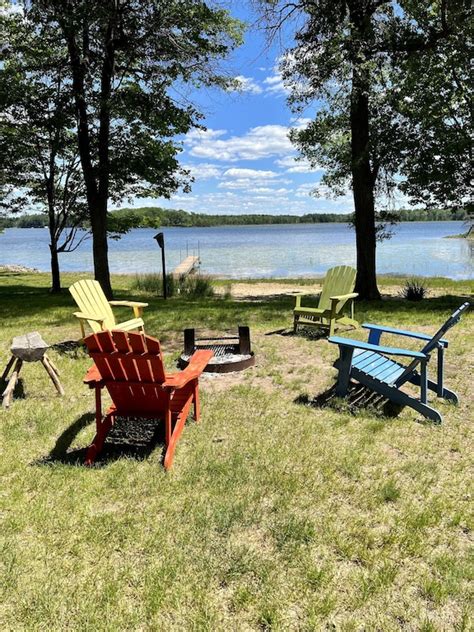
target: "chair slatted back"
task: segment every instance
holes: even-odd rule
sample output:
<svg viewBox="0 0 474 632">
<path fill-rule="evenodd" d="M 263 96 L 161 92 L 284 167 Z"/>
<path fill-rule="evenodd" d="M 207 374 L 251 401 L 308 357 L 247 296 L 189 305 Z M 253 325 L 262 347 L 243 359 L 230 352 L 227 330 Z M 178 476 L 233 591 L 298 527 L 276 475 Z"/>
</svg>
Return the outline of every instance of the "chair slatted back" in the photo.
<svg viewBox="0 0 474 632">
<path fill-rule="evenodd" d="M 453 313 L 425 346 L 421 350 L 422 353 L 430 354 L 436 347 L 447 331 L 452 327 L 459 322 L 463 313 L 469 308 L 470 304 L 466 301 Z M 396 381 L 396 385 L 400 385 L 407 381 L 413 372 L 420 363 L 420 359 L 415 359 L 410 363 Z"/>
<path fill-rule="evenodd" d="M 330 297 L 332 296 L 345 295 L 353 292 L 356 278 L 356 270 L 349 266 L 337 266 L 328 270 L 324 282 L 322 292 L 320 296 L 318 307 L 321 309 L 331 309 L 331 304 Z M 341 308 L 344 302 L 340 302 L 337 306 L 337 311 Z"/>
<path fill-rule="evenodd" d="M 421 351 L 424 353 L 430 353 L 434 349 L 435 349 L 439 341 L 444 335 L 447 331 L 460 321 L 462 315 L 470 306 L 469 302 L 466 302 L 460 306 L 446 321 L 436 333 L 429 342 L 425 345 Z"/>
<path fill-rule="evenodd" d="M 136 415 L 152 413 L 160 409 L 160 403 L 165 404 L 164 393 L 160 386 L 165 381 L 165 375 L 160 344 L 158 340 L 140 333 L 131 333 L 118 330 L 90 334 L 84 341 L 102 377 L 106 387 L 119 413 Z"/>
<path fill-rule="evenodd" d="M 70 286 L 69 290 L 78 306 L 83 313 L 102 318 L 104 318 L 104 328 L 108 329 L 112 329 L 116 324 L 112 309 L 108 302 L 98 280 L 81 280 Z M 94 333 L 100 332 L 102 328 L 100 324 L 94 321 L 88 321 L 91 328 Z"/>
</svg>

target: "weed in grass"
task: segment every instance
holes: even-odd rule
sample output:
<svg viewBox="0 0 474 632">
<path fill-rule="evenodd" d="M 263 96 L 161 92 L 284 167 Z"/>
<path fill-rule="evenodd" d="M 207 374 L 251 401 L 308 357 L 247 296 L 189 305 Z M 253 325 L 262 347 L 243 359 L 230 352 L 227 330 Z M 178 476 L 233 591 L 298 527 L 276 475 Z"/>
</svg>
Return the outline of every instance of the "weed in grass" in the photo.
<svg viewBox="0 0 474 632">
<path fill-rule="evenodd" d="M 236 588 L 233 595 L 232 599 L 232 603 L 233 607 L 237 610 L 246 609 L 253 603 L 255 599 L 254 594 L 247 585 L 243 585 Z"/>
<path fill-rule="evenodd" d="M 305 577 L 305 583 L 312 589 L 316 589 L 320 587 L 323 583 L 327 575 L 326 569 L 318 567 L 313 567 L 306 570 Z"/>
<path fill-rule="evenodd" d="M 383 484 L 379 490 L 379 496 L 382 502 L 386 503 L 393 502 L 397 501 L 399 499 L 401 492 L 395 481 L 393 479 L 389 479 Z"/>
<path fill-rule="evenodd" d="M 290 516 L 287 518 L 277 523 L 272 530 L 272 534 L 275 540 L 277 548 L 281 550 L 285 548 L 296 548 L 300 546 L 309 544 L 315 536 L 315 529 L 313 524 L 306 518 L 300 518 L 296 516 Z"/>
<path fill-rule="evenodd" d="M 338 607 L 338 600 L 335 595 L 327 594 L 322 593 L 312 596 L 310 604 L 308 608 L 308 630 L 327 630 L 329 631 L 336 630 L 336 626 L 329 624 L 322 624 Z"/>
<path fill-rule="evenodd" d="M 361 578 L 358 599 L 358 606 L 370 599 L 378 592 L 388 588 L 394 581 L 398 572 L 397 566 L 389 562 L 385 562 L 381 567 L 374 570 L 364 571 Z"/>
<path fill-rule="evenodd" d="M 276 605 L 270 604 L 266 604 L 262 609 L 257 619 L 257 623 L 259 628 L 264 632 L 269 632 L 273 630 L 278 629 L 281 621 L 278 608 Z"/>
</svg>

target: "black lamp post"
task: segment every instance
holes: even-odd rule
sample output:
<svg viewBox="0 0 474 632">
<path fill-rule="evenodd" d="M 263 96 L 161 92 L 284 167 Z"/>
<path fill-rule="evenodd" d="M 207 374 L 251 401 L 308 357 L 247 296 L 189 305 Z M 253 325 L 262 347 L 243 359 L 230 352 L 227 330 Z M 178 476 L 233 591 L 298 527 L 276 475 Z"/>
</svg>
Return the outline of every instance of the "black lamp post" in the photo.
<svg viewBox="0 0 474 632">
<path fill-rule="evenodd" d="M 163 288 L 163 296 L 166 301 L 167 297 L 167 291 L 166 274 L 165 253 L 164 234 L 161 232 L 155 235 L 154 238 L 157 242 L 158 246 L 161 248 L 162 256 L 162 266 Z"/>
</svg>

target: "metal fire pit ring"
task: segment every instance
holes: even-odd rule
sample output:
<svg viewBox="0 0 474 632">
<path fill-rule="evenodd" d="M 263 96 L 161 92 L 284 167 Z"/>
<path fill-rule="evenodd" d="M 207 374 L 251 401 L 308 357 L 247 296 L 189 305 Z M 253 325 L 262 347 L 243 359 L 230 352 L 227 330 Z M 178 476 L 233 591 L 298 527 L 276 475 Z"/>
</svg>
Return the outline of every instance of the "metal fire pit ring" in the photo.
<svg viewBox="0 0 474 632">
<path fill-rule="evenodd" d="M 238 372 L 255 365 L 255 356 L 251 349 L 249 328 L 244 326 L 238 326 L 238 334 L 215 337 L 204 336 L 197 338 L 195 329 L 184 329 L 184 351 L 178 360 L 178 366 L 182 369 L 189 365 L 189 359 L 196 350 L 207 349 L 214 351 L 214 356 L 203 371 L 211 373 L 221 373 Z"/>
</svg>

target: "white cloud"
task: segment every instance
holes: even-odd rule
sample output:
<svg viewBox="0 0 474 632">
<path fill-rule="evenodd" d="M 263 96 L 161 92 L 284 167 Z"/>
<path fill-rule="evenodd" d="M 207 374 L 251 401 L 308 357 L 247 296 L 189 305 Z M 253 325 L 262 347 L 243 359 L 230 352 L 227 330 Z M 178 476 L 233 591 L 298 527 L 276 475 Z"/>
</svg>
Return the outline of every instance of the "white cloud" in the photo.
<svg viewBox="0 0 474 632">
<path fill-rule="evenodd" d="M 219 137 L 226 134 L 227 130 L 219 130 L 207 129 L 203 130 L 199 129 L 193 129 L 187 133 L 185 138 L 184 143 L 188 145 L 192 145 L 199 142 L 203 142 L 211 140 Z"/>
<path fill-rule="evenodd" d="M 238 179 L 223 180 L 218 184 L 218 188 L 222 189 L 241 190 L 245 190 L 249 192 L 253 192 L 259 187 L 271 187 L 277 184 L 289 184 L 291 181 L 283 179 L 278 179 L 262 178 L 258 180 L 254 178 L 236 178 Z M 272 189 L 270 190 L 274 191 L 277 189 Z"/>
<path fill-rule="evenodd" d="M 286 191 L 281 188 L 277 189 L 267 188 L 270 190 L 259 190 L 253 188 L 248 190 L 221 190 L 194 195 L 175 195 L 169 200 L 152 198 L 136 199 L 133 206 L 159 206 L 169 208 L 178 208 L 197 213 L 228 214 L 258 213 L 271 214 L 283 214 L 300 215 L 308 213 L 332 212 L 339 213 L 346 213 L 352 211 L 352 204 L 345 201 L 339 202 L 332 200 L 316 199 L 307 195 L 300 197 L 295 197 L 291 191 Z"/>
<path fill-rule="evenodd" d="M 285 96 L 289 94 L 289 90 L 284 84 L 282 76 L 278 68 L 275 68 L 273 74 L 267 77 L 263 80 L 263 84 L 265 84 L 265 93 L 280 96 Z"/>
<path fill-rule="evenodd" d="M 310 164 L 308 160 L 304 158 L 300 158 L 296 155 L 290 155 L 280 159 L 276 160 L 275 163 L 277 166 L 285 168 L 287 173 L 314 173 L 324 171 L 324 168 L 319 166 L 313 167 Z"/>
<path fill-rule="evenodd" d="M 226 177 L 239 178 L 248 178 L 260 180 L 263 179 L 274 178 L 278 176 L 278 173 L 268 170 L 258 170 L 243 168 L 231 168 L 227 170 L 222 174 Z"/>
<path fill-rule="evenodd" d="M 199 163 L 197 164 L 187 165 L 183 165 L 185 169 L 189 170 L 191 174 L 195 179 L 196 181 L 201 180 L 205 180 L 218 177 L 222 174 L 222 169 L 220 166 L 209 163 Z"/>
<path fill-rule="evenodd" d="M 257 83 L 255 79 L 241 75 L 235 77 L 236 86 L 235 90 L 231 89 L 230 91 L 246 92 L 253 94 L 261 94 L 263 91 L 262 87 Z"/>
<path fill-rule="evenodd" d="M 314 190 L 316 185 L 313 183 L 306 183 L 297 187 L 295 195 L 300 198 L 306 198 L 313 195 Z"/>
<path fill-rule="evenodd" d="M 221 130 L 208 130 L 206 135 L 197 136 L 192 132 L 187 135 L 186 143 L 191 146 L 189 153 L 193 156 L 210 159 L 234 162 L 240 160 L 255 160 L 275 156 L 287 155 L 293 148 L 288 137 L 288 128 L 281 125 L 264 125 L 252 128 L 242 136 L 233 136 L 227 139 L 220 138 L 225 132 Z"/>
</svg>

